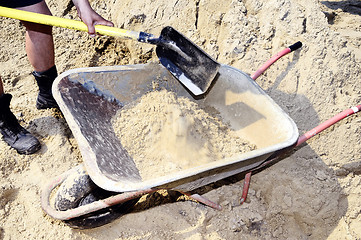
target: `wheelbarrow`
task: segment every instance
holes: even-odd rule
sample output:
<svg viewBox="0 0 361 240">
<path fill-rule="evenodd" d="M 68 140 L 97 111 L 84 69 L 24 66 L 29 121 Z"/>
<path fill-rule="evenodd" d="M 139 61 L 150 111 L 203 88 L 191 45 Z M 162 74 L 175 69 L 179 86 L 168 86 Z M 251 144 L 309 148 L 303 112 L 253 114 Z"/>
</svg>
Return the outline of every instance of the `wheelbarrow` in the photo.
<svg viewBox="0 0 361 240">
<path fill-rule="evenodd" d="M 349 110 L 336 120 L 329 123 L 300 137 L 295 123 L 263 90 L 254 80 L 274 62 L 286 54 L 300 47 L 301 43 L 296 43 L 273 57 L 252 76 L 230 66 L 221 64 L 217 77 L 206 96 L 196 97 L 188 91 L 161 65 L 155 64 L 83 68 L 70 70 L 59 75 L 53 86 L 53 94 L 79 146 L 84 163 L 55 178 L 42 190 L 42 207 L 46 213 L 54 218 L 67 221 L 71 227 L 88 228 L 99 226 L 126 212 L 142 195 L 162 189 L 170 189 L 186 194 L 200 202 L 217 209 L 222 209 L 219 205 L 196 194 L 187 194 L 195 189 L 239 173 L 247 173 L 241 203 L 245 200 L 252 171 L 259 169 L 274 160 L 283 152 L 300 144 L 340 119 L 361 109 L 361 105 Z M 151 179 L 142 179 L 136 165 L 113 131 L 111 120 L 118 110 L 134 102 L 146 93 L 154 90 L 154 81 L 160 89 L 161 87 L 173 92 L 178 96 L 186 97 L 204 109 L 213 109 L 238 134 L 257 146 L 256 150 L 238 154 L 231 157 L 204 164 L 170 174 L 155 176 Z M 72 193 L 72 201 L 60 202 L 60 210 L 50 206 L 50 196 L 53 190 L 67 180 L 79 184 L 79 186 L 72 185 L 63 191 L 67 194 Z M 77 204 L 84 196 L 95 189 L 108 192 L 101 199 L 97 198 L 83 204 Z M 97 218 L 92 218 L 92 213 L 98 213 Z"/>
</svg>

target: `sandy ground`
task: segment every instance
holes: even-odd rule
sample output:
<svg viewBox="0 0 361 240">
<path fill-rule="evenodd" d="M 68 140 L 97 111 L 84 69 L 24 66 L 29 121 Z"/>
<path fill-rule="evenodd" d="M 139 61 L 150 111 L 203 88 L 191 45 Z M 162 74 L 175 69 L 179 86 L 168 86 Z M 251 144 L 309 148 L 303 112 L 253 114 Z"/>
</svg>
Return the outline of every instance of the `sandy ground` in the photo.
<svg viewBox="0 0 361 240">
<path fill-rule="evenodd" d="M 361 239 L 361 146 L 360 142 L 361 126 L 360 114 L 356 114 L 342 121 L 308 141 L 277 163 L 253 176 L 247 202 L 239 205 L 244 176 L 239 175 L 202 188 L 200 193 L 223 206 L 222 212 L 163 192 L 151 195 L 143 206 L 105 226 L 90 230 L 75 230 L 46 215 L 40 207 L 40 189 L 53 177 L 82 162 L 76 142 L 64 119 L 52 110 L 36 110 L 35 105 L 37 90 L 24 49 L 24 30 L 18 21 L 1 18 L 0 73 L 4 81 L 6 92 L 13 94 L 12 109 L 23 125 L 41 140 L 42 148 L 38 153 L 30 156 L 19 155 L 0 140 L 0 239 L 239 239 Z M 361 5 L 359 0 L 342 1 L 290 0 L 227 0 L 191 1 L 179 0 L 157 1 L 150 0 L 138 1 L 108 1 L 92 0 L 92 4 L 97 11 L 120 27 L 148 32 L 158 35 L 163 27 L 169 25 L 179 30 L 221 63 L 230 65 L 250 74 L 274 54 L 297 41 L 303 41 L 302 49 L 286 56 L 274 65 L 256 81 L 293 119 L 301 134 L 343 110 L 361 103 L 360 77 L 361 47 Z M 153 46 L 116 38 L 104 37 L 89 38 L 86 34 L 70 30 L 54 28 L 58 72 L 81 67 L 119 65 L 153 62 L 157 61 Z M 66 18 L 77 18 L 75 9 L 66 1 L 48 0 L 49 5 L 54 15 Z"/>
</svg>

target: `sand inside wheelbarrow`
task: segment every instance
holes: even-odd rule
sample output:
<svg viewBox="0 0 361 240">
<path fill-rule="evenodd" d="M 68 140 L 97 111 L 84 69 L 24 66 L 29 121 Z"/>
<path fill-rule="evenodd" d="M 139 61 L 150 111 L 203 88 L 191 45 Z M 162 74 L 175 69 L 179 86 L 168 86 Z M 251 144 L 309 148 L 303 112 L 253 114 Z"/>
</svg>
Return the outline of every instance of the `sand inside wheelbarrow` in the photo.
<svg viewBox="0 0 361 240">
<path fill-rule="evenodd" d="M 131 155 L 135 162 L 140 172 L 142 179 L 146 180 L 159 176 L 163 176 L 181 170 L 199 166 L 206 163 L 233 156 L 233 155 L 254 150 L 256 146 L 243 139 L 218 118 L 211 115 L 199 107 L 196 103 L 185 97 L 177 97 L 175 93 L 165 90 L 150 92 L 142 96 L 137 102 L 119 110 L 112 120 L 114 130 L 123 145 Z"/>
</svg>

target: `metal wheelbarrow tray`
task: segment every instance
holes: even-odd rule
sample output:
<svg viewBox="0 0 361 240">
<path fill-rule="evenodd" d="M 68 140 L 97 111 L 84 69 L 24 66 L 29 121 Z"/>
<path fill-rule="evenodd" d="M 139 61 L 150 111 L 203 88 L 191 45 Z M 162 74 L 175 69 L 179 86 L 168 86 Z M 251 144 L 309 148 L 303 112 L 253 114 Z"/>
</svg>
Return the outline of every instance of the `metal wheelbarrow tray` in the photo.
<svg viewBox="0 0 361 240">
<path fill-rule="evenodd" d="M 294 122 L 258 85 L 251 77 L 239 70 L 227 65 L 221 65 L 217 78 L 208 93 L 202 97 L 196 98 L 183 87 L 164 67 L 158 64 L 152 64 L 85 68 L 69 70 L 58 76 L 53 86 L 53 94 L 79 146 L 87 172 L 96 185 L 108 191 L 119 192 L 137 191 L 152 188 L 167 188 L 182 191 L 189 191 L 219 180 L 254 168 L 260 165 L 273 153 L 294 145 L 298 138 L 298 131 Z M 255 150 L 205 164 L 166 175 L 143 181 L 133 160 L 122 146 L 112 127 L 111 120 L 118 110 L 137 99 L 148 92 L 153 90 L 153 82 L 157 82 L 160 88 L 165 88 L 174 92 L 179 96 L 185 96 L 195 102 L 202 108 L 215 110 L 221 118 L 226 123 L 244 139 L 257 146 Z"/>
</svg>

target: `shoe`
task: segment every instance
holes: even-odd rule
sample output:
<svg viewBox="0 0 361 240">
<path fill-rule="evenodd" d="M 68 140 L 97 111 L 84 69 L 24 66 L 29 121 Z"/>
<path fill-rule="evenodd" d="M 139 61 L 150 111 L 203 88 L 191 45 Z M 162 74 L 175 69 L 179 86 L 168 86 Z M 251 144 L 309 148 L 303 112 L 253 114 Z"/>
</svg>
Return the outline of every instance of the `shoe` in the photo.
<svg viewBox="0 0 361 240">
<path fill-rule="evenodd" d="M 37 71 L 32 72 L 32 73 L 35 78 L 39 88 L 39 93 L 37 98 L 36 105 L 37 109 L 59 108 L 57 103 L 53 97 L 52 92 L 52 85 L 54 81 L 57 76 L 57 71 L 56 66 L 53 66 L 53 67 L 45 71 L 41 72 L 35 72 Z"/>
<path fill-rule="evenodd" d="M 37 138 L 36 138 L 19 124 L 14 114 L 11 112 L 9 107 L 12 96 L 9 94 L 3 94 L 0 98 L 0 132 L 3 136 L 3 140 L 10 146 L 15 149 L 16 149 L 19 154 L 32 154 L 38 151 L 41 147 L 41 145 Z"/>
</svg>

